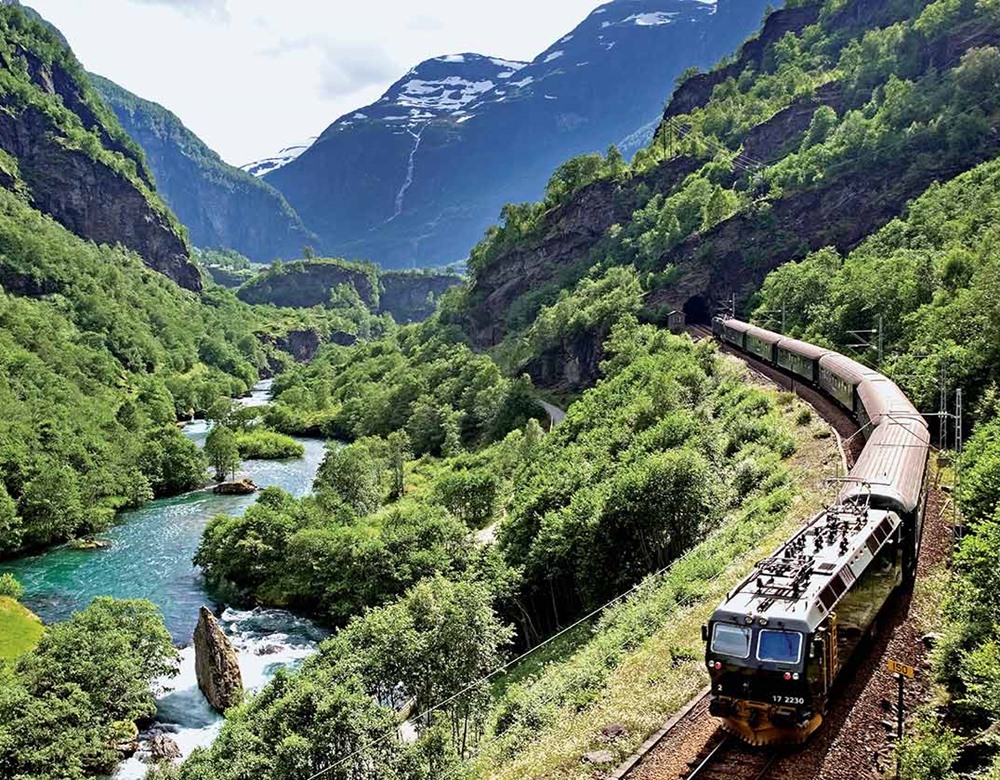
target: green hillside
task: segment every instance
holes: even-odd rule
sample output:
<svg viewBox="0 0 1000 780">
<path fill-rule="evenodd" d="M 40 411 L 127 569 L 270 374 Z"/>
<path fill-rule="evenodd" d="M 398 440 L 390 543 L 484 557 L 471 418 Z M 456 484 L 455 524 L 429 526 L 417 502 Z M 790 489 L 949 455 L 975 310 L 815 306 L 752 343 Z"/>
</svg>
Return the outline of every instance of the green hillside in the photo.
<svg viewBox="0 0 1000 780">
<path fill-rule="evenodd" d="M 234 249 L 259 262 L 300 257 L 305 246 L 316 244 L 318 240 L 305 226 L 281 194 L 259 179 L 226 163 L 172 113 L 156 103 L 143 99 L 102 77 L 90 73 L 89 78 L 99 94 L 113 111 L 130 138 L 142 148 L 160 193 L 189 232 L 191 241 L 199 247 Z"/>
</svg>

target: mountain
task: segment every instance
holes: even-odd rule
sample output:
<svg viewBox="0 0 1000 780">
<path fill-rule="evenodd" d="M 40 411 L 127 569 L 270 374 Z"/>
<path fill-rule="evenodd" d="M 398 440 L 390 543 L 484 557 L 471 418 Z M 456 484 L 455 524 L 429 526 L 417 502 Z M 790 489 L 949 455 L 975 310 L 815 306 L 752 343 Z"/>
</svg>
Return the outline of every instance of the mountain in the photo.
<svg viewBox="0 0 1000 780">
<path fill-rule="evenodd" d="M 584 22 L 527 64 L 471 54 L 448 55 L 421 63 L 391 87 L 377 102 L 339 118 L 302 154 L 263 177 L 283 193 L 309 227 L 318 233 L 327 254 L 372 258 L 387 268 L 440 265 L 463 259 L 505 203 L 538 198 L 553 168 L 570 156 L 604 149 L 630 136 L 656 117 L 678 74 L 692 66 L 708 66 L 737 45 L 757 26 L 767 0 L 614 0 L 595 10 Z"/>
<path fill-rule="evenodd" d="M 278 151 L 275 155 L 240 166 L 242 170 L 256 177 L 261 177 L 291 162 L 304 152 L 315 142 L 316 138 L 312 138 L 304 142 L 293 144 Z"/>
<path fill-rule="evenodd" d="M 2 88 L 0 92 L 0 186 L 15 192 L 77 235 L 97 243 L 120 244 L 138 253 L 148 265 L 193 291 L 201 288 L 201 274 L 191 259 L 182 229 L 157 193 L 141 150 L 127 135 L 93 89 L 81 67 L 63 40 L 51 27 L 14 4 L 0 5 L 0 49 Z"/>
<path fill-rule="evenodd" d="M 471 285 L 460 317 L 473 344 L 506 355 L 514 367 L 549 385 L 586 386 L 599 375 L 603 344 L 612 323 L 595 303 L 591 319 L 563 300 L 568 292 L 590 301 L 619 267 L 635 268 L 643 280 L 642 319 L 665 323 L 668 312 L 682 309 L 692 322 L 704 322 L 735 298 L 738 309 L 746 310 L 766 276 L 776 268 L 829 246 L 844 254 L 904 213 L 908 203 L 937 181 L 946 181 L 1000 153 L 1000 20 L 984 5 L 914 0 L 897 4 L 857 0 L 848 3 L 802 4 L 772 13 L 757 36 L 710 72 L 691 75 L 675 91 L 651 144 L 637 153 L 634 162 L 564 169 L 544 201 L 516 208 L 470 255 Z M 867 318 L 856 317 L 849 329 L 873 328 L 871 293 L 865 297 Z M 542 345 L 530 356 L 518 345 Z"/>
<path fill-rule="evenodd" d="M 158 104 L 140 98 L 101 76 L 91 75 L 92 82 L 130 137 L 142 147 L 158 188 L 166 202 L 189 231 L 192 242 L 199 247 L 235 249 L 253 260 L 262 261 L 300 257 L 304 246 L 316 243 L 317 239 L 304 226 L 298 216 L 281 195 L 271 187 L 248 173 L 228 165 L 173 114 Z"/>
</svg>

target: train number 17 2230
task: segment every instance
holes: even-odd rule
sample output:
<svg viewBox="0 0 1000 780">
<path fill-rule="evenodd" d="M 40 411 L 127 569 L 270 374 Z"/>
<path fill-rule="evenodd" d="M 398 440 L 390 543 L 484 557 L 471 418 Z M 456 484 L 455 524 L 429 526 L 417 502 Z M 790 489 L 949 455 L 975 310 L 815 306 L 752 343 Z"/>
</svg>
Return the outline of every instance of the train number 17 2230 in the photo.
<svg viewBox="0 0 1000 780">
<path fill-rule="evenodd" d="M 774 704 L 795 705 L 800 705 L 805 704 L 805 698 L 803 697 L 776 695 L 778 694 L 772 696 L 772 700 Z"/>
</svg>

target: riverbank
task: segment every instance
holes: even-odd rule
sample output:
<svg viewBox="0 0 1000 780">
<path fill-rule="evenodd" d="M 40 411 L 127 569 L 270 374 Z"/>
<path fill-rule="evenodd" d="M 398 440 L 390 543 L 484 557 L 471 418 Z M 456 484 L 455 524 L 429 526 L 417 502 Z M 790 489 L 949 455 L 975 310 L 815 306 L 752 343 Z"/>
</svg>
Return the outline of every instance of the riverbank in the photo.
<svg viewBox="0 0 1000 780">
<path fill-rule="evenodd" d="M 11 661 L 34 648 L 40 639 L 44 631 L 41 619 L 25 607 L 13 599 L 6 597 L 0 597 L 0 661 Z"/>
<path fill-rule="evenodd" d="M 0 564 L 0 573 L 11 572 L 25 589 L 23 612 L 34 611 L 46 625 L 63 621 L 99 596 L 149 600 L 159 608 L 173 641 L 182 650 L 179 675 L 159 682 L 156 687 L 157 718 L 145 737 L 163 733 L 176 743 L 185 757 L 197 747 L 210 744 L 221 727 L 222 718 L 208 707 L 197 686 L 191 637 L 202 604 L 218 612 L 223 629 L 236 647 L 247 689 L 256 692 L 281 668 L 294 667 L 315 651 L 327 632 L 309 620 L 281 610 L 226 610 L 192 562 L 206 525 L 215 515 L 239 515 L 256 502 L 257 495 L 218 495 L 206 488 L 173 498 L 156 500 L 118 516 L 118 523 L 100 536 L 111 544 L 104 549 L 80 550 L 68 545 Z M 302 450 L 302 458 L 244 461 L 238 474 L 263 488 L 278 487 L 296 497 L 308 495 L 327 448 L 324 440 L 299 438 L 294 440 Z M 22 653 L 35 643 L 44 629 L 36 617 L 37 637 L 26 631 L 23 614 L 20 623 L 9 632 L 0 623 L 0 658 L 5 636 L 20 637 L 15 649 Z M 138 755 L 119 766 L 115 780 L 130 780 L 144 777 L 149 766 L 143 761 L 145 742 Z M 203 447 L 210 426 L 201 419 L 184 425 L 183 435 Z M 241 406 L 264 406 L 269 398 L 270 383 L 261 383 L 250 397 L 237 400 Z"/>
</svg>

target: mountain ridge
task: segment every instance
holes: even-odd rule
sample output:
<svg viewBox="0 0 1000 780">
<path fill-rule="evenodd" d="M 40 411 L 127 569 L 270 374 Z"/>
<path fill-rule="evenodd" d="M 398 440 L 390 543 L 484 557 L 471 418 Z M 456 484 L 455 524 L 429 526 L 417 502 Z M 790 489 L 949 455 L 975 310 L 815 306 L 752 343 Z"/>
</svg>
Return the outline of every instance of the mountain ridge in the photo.
<svg viewBox="0 0 1000 780">
<path fill-rule="evenodd" d="M 527 64 L 472 54 L 449 55 L 425 61 L 395 82 L 377 102 L 336 119 L 302 155 L 265 175 L 320 237 L 324 253 L 372 259 L 387 268 L 441 265 L 463 259 L 504 204 L 538 197 L 551 170 L 569 156 L 606 148 L 636 132 L 659 114 L 673 79 L 692 63 L 707 66 L 737 45 L 757 26 L 765 1 L 615 0 L 602 6 Z"/>
<path fill-rule="evenodd" d="M 235 249 L 257 262 L 300 257 L 304 247 L 318 242 L 282 195 L 264 182 L 228 164 L 185 126 L 177 116 L 157 103 L 144 99 L 103 77 L 91 73 L 91 81 L 127 132 L 143 149 L 161 194 L 190 233 L 192 242 L 199 247 Z"/>
</svg>

